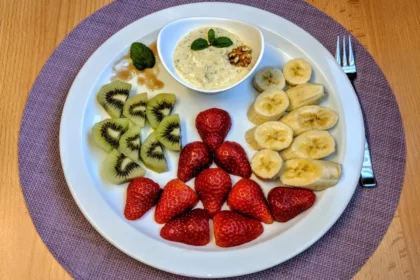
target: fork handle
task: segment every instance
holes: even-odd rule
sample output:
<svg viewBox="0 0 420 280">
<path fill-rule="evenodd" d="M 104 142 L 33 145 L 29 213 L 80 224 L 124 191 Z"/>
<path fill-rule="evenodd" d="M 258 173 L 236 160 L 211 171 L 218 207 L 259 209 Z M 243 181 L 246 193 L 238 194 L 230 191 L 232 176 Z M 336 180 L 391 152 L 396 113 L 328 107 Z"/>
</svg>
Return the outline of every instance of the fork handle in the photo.
<svg viewBox="0 0 420 280">
<path fill-rule="evenodd" d="M 364 156 L 360 179 L 361 186 L 367 188 L 371 188 L 376 187 L 376 179 L 374 173 L 372 164 L 370 151 L 369 146 L 367 139 L 365 139 Z"/>
<path fill-rule="evenodd" d="M 365 139 L 364 152 L 364 157 L 360 178 L 360 183 L 362 187 L 368 188 L 372 188 L 377 186 L 377 184 L 372 164 L 371 155 L 369 145 L 366 137 Z M 355 77 L 349 77 L 351 81 L 351 83 L 357 96 L 358 96 L 357 91 L 354 84 L 354 81 L 353 81 Z"/>
</svg>

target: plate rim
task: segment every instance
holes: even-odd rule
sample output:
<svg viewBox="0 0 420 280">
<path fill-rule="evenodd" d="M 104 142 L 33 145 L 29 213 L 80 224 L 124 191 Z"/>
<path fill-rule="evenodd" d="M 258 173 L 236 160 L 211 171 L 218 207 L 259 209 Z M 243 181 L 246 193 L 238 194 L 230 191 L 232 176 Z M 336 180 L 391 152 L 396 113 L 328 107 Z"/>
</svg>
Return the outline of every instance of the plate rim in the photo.
<svg viewBox="0 0 420 280">
<path fill-rule="evenodd" d="M 199 272 L 191 270 L 185 271 L 181 269 L 193 267 L 190 262 L 188 266 L 181 265 L 181 261 L 187 262 L 191 259 L 177 255 L 178 262 L 176 266 L 172 265 L 167 261 L 156 263 L 156 258 L 134 254 L 128 249 L 130 245 L 120 240 L 116 241 L 115 236 L 119 234 L 119 230 L 105 225 L 96 219 L 100 213 L 91 206 L 86 207 L 86 197 L 80 196 L 80 189 L 74 186 L 79 184 L 80 179 L 75 178 L 75 172 L 71 168 L 71 162 L 76 158 L 84 160 L 82 140 L 86 140 L 82 136 L 80 141 L 69 141 L 69 130 L 62 127 L 69 127 L 77 130 L 77 124 L 71 122 L 73 113 L 71 109 L 75 104 L 76 91 L 84 84 L 83 77 L 94 64 L 95 60 L 111 49 L 109 46 L 118 42 L 119 38 L 125 36 L 131 36 L 130 31 L 141 22 L 150 21 L 154 18 L 167 14 L 184 13 L 192 9 L 201 9 L 208 4 L 223 7 L 230 6 L 238 11 L 238 15 L 246 11 L 265 15 L 264 23 L 273 26 L 273 22 L 280 22 L 300 34 L 312 43 L 311 47 L 315 48 L 328 58 L 328 62 L 335 60 L 325 47 L 311 35 L 293 23 L 277 15 L 261 9 L 240 4 L 204 2 L 177 6 L 155 12 L 137 20 L 118 31 L 101 45 L 90 57 L 80 70 L 72 84 L 65 102 L 61 119 L 59 140 L 60 146 L 60 157 L 66 181 L 72 195 L 82 213 L 97 231 L 113 245 L 128 255 L 146 264 L 164 271 L 180 275 L 198 277 L 230 277 L 248 274 L 264 270 L 279 264 L 293 257 L 302 252 L 321 238 L 335 223 L 342 214 L 350 201 L 357 186 L 358 177 L 348 178 L 352 183 L 351 195 L 347 197 L 339 211 L 334 214 L 319 232 L 292 254 L 285 258 L 267 260 L 264 264 L 243 266 L 241 272 L 234 271 L 227 269 L 219 271 L 205 272 Z M 363 159 L 364 135 L 364 122 L 359 102 L 350 82 L 337 64 L 329 66 L 335 69 L 338 80 L 343 83 L 338 86 L 345 88 L 344 92 L 353 98 L 352 102 L 346 104 L 346 110 L 353 110 L 353 121 L 359 124 L 358 129 L 353 128 L 360 141 L 352 141 L 358 143 L 359 155 L 354 154 L 355 168 L 360 173 Z M 153 250 L 168 250 L 175 254 L 185 252 L 185 249 L 180 249 L 174 246 L 167 246 L 140 232 L 144 236 L 145 240 L 141 242 L 144 247 Z M 247 248 L 241 248 L 224 251 L 228 255 L 236 251 L 241 251 L 244 255 L 240 260 L 245 260 L 252 256 L 253 247 Z M 270 249 L 269 242 L 255 244 L 263 249 Z M 68 147 L 80 147 L 80 150 L 68 152 Z M 277 31 L 266 27 L 255 24 L 259 28 L 265 28 L 275 33 Z M 83 121 L 86 110 L 82 110 L 80 117 Z M 177 16 L 165 21 L 169 22 L 182 17 Z M 220 262 L 225 262 L 227 258 L 218 256 Z M 87 92 L 91 92 L 92 88 L 81 87 Z M 111 211 L 110 216 L 114 220 L 117 216 Z M 338 97 L 339 104 L 342 108 L 342 97 Z M 86 109 L 87 99 L 84 104 L 77 104 Z M 163 26 L 154 26 L 155 31 Z M 128 230 L 127 226 L 121 225 L 123 229 Z M 212 251 L 205 254 L 214 256 Z M 237 19 L 236 15 L 228 18 Z M 153 247 L 148 241 L 153 240 Z M 285 232 L 284 235 L 290 235 L 290 232 Z M 198 257 L 191 252 L 191 256 Z M 295 228 L 300 228 L 298 223 Z M 295 38 L 294 45 L 298 40 Z M 98 204 L 106 203 L 103 201 Z M 212 16 L 221 16 L 212 14 Z M 344 157 L 348 156 L 346 152 Z"/>
</svg>

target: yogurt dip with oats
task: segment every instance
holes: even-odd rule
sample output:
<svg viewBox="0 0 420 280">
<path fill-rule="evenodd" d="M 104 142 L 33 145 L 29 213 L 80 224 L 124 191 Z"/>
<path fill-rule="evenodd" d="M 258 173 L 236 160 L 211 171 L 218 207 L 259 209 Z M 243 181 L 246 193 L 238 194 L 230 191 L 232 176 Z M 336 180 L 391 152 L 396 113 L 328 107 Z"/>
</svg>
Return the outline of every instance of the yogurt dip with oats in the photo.
<svg viewBox="0 0 420 280">
<path fill-rule="evenodd" d="M 228 57 L 229 53 L 235 48 L 244 44 L 239 37 L 222 28 L 212 27 L 204 27 L 192 31 L 183 37 L 178 43 L 175 49 L 173 58 L 176 71 L 185 81 L 198 88 L 211 90 L 224 88 L 236 83 L 249 73 L 255 63 L 253 59 L 247 67 L 239 67 L 231 64 Z M 199 38 L 203 38 L 207 39 L 210 28 L 214 30 L 217 37 L 229 37 L 233 43 L 231 46 L 222 48 L 211 46 L 205 49 L 196 51 L 191 49 L 191 45 L 193 41 Z"/>
</svg>

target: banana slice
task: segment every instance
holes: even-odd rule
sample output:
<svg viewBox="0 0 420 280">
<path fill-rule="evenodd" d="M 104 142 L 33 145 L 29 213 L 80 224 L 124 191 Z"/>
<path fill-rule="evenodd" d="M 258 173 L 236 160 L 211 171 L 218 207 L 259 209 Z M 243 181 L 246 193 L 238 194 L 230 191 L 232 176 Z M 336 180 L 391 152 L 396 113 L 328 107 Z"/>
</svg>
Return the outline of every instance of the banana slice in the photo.
<svg viewBox="0 0 420 280">
<path fill-rule="evenodd" d="M 273 151 L 268 149 L 263 149 L 265 150 L 258 151 L 254 156 L 251 161 L 251 168 L 254 174 L 260 178 L 265 180 L 269 180 L 278 178 L 283 164 L 283 161 L 278 152 Z"/>
<path fill-rule="evenodd" d="M 289 88 L 286 92 L 289 98 L 290 103 L 287 111 L 291 111 L 301 107 L 311 105 L 315 105 L 319 103 L 323 99 L 325 95 L 325 90 L 323 85 L 319 84 L 307 83 L 309 84 L 304 84 Z"/>
<path fill-rule="evenodd" d="M 296 137 L 288 148 L 280 152 L 281 157 L 285 160 L 300 158 L 321 159 L 335 152 L 335 140 L 328 131 L 314 131 L 316 130 L 303 133 Z"/>
<path fill-rule="evenodd" d="M 299 59 L 294 59 L 285 64 L 283 70 L 286 82 L 290 85 L 293 86 L 306 83 L 310 80 L 312 73 L 312 69 L 309 63 L 304 60 L 305 59 L 297 58 Z"/>
<path fill-rule="evenodd" d="M 253 80 L 253 85 L 257 91 L 261 92 L 266 91 L 266 90 L 275 88 L 282 89 L 285 87 L 286 81 L 285 83 L 285 78 L 282 71 L 281 70 L 274 67 L 270 67 L 268 66 L 259 70 L 256 74 Z"/>
<path fill-rule="evenodd" d="M 337 184 L 341 176 L 341 165 L 337 163 L 329 161 L 306 159 L 292 159 L 285 162 L 280 177 L 281 182 L 286 185 L 304 188 L 316 191 L 320 191 Z"/>
<path fill-rule="evenodd" d="M 287 125 L 278 121 L 271 121 L 267 122 L 248 130 L 245 136 L 246 140 L 253 148 L 257 150 L 266 149 L 270 149 L 275 151 L 279 151 L 288 147 L 291 143 L 293 139 L 293 130 Z"/>
<path fill-rule="evenodd" d="M 265 91 L 258 96 L 255 101 L 250 107 L 247 114 L 249 120 L 253 123 L 257 125 L 261 124 L 268 121 L 277 121 L 283 114 L 289 106 L 289 101 L 288 97 L 286 93 L 280 89 L 272 89 Z"/>
<path fill-rule="evenodd" d="M 327 130 L 335 126 L 338 120 L 338 114 L 331 109 L 314 105 L 312 106 L 305 106 L 298 109 L 294 110 L 286 115 L 279 120 L 292 128 L 294 132 L 294 135 L 298 135 L 307 131 L 314 130 Z"/>
</svg>

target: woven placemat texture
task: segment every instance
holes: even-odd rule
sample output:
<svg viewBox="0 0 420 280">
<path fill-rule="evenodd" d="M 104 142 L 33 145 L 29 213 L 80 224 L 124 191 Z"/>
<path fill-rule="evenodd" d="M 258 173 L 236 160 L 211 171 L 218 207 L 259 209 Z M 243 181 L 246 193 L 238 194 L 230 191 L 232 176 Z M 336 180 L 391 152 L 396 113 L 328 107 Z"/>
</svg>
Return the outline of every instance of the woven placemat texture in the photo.
<svg viewBox="0 0 420 280">
<path fill-rule="evenodd" d="M 27 205 L 37 231 L 54 256 L 72 276 L 79 279 L 186 279 L 150 267 L 129 257 L 110 244 L 92 227 L 79 210 L 69 191 L 61 168 L 58 142 L 61 114 L 68 91 L 76 75 L 89 57 L 105 40 L 128 24 L 146 15 L 168 7 L 198 1 L 130 0 L 117 0 L 89 17 L 76 27 L 56 49 L 43 68 L 32 89 L 27 102 L 22 121 L 19 142 L 19 164 L 21 184 Z M 244 279 L 350 279 L 363 265 L 380 243 L 394 215 L 403 184 L 406 150 L 404 133 L 399 110 L 394 96 L 383 74 L 367 51 L 355 39 L 355 49 L 359 75 L 356 84 L 363 109 L 366 114 L 365 122 L 369 135 L 373 159 L 379 187 L 369 190 L 358 187 L 352 200 L 343 215 L 327 234 L 306 251 L 285 263 L 265 271 L 242 277 Z M 346 30 L 325 14 L 305 2 L 296 0 L 242 0 L 237 2 L 266 10 L 285 18 L 306 30 L 322 43 L 329 50 L 334 51 L 337 35 L 349 34 Z"/>
</svg>

